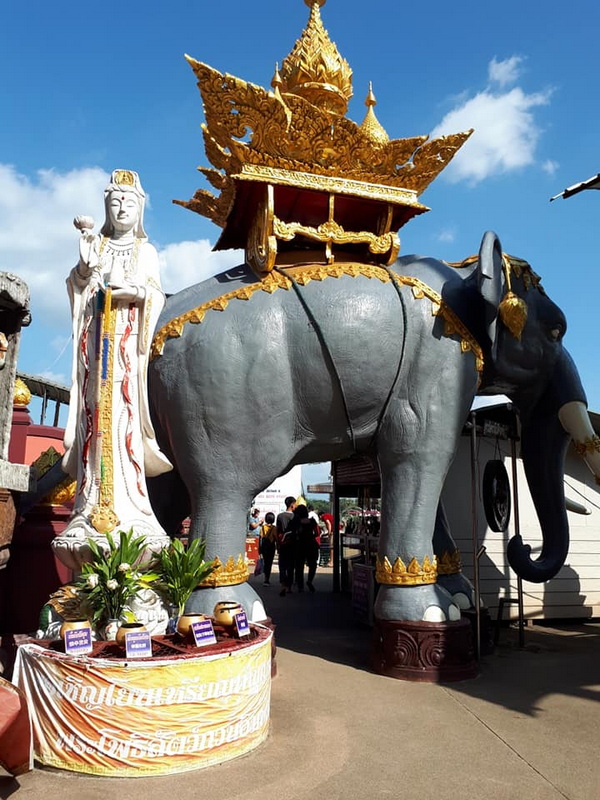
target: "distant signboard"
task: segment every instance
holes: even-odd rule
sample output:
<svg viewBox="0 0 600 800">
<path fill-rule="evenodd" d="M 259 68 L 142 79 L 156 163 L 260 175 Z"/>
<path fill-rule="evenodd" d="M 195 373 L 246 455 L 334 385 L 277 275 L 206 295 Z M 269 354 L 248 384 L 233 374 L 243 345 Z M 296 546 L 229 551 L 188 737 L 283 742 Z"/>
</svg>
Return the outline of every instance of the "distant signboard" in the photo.
<svg viewBox="0 0 600 800">
<path fill-rule="evenodd" d="M 356 619 L 369 625 L 373 625 L 374 585 L 374 568 L 367 565 L 354 563 L 352 566 L 352 605 L 353 613 Z"/>
<path fill-rule="evenodd" d="M 289 496 L 296 498 L 302 494 L 302 479 L 301 466 L 299 465 L 294 467 L 286 474 L 278 478 L 269 486 L 255 497 L 251 507 L 258 507 L 260 514 L 262 519 L 268 511 L 276 515 L 285 510 L 285 498 Z"/>
</svg>

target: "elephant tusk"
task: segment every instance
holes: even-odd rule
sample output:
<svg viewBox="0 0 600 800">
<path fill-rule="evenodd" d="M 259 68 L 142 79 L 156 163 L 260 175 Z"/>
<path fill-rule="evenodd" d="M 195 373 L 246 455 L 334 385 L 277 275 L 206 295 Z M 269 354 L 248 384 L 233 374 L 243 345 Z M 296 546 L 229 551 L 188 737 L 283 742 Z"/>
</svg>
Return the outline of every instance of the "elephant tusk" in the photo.
<svg viewBox="0 0 600 800">
<path fill-rule="evenodd" d="M 592 512 L 584 505 L 572 500 L 568 498 L 565 498 L 565 506 L 567 510 L 577 514 L 586 515 L 591 515 Z"/>
<path fill-rule="evenodd" d="M 565 431 L 571 435 L 576 449 L 594 475 L 597 482 L 600 482 L 600 439 L 593 428 L 585 404 L 579 401 L 574 401 L 563 404 L 558 413 L 559 419 Z"/>
</svg>

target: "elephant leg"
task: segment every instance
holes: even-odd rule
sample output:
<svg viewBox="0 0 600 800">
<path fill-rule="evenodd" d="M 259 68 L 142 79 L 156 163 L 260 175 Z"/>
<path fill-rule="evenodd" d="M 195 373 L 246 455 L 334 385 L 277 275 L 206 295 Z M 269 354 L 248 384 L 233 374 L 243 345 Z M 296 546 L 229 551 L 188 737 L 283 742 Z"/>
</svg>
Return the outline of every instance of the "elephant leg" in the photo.
<svg viewBox="0 0 600 800">
<path fill-rule="evenodd" d="M 382 486 L 382 518 L 378 558 L 377 579 L 380 584 L 375 605 L 375 615 L 378 619 L 398 621 L 402 620 L 434 622 L 453 621 L 460 618 L 460 610 L 448 592 L 437 583 L 433 562 L 432 538 L 437 506 L 437 494 L 443 481 L 437 476 L 423 473 L 417 458 L 394 466 L 385 463 L 380 454 L 380 463 Z M 432 564 L 430 572 L 427 565 Z"/>
<path fill-rule="evenodd" d="M 460 619 L 460 610 L 446 589 L 437 583 L 434 562 L 433 535 L 441 490 L 466 418 L 476 384 L 472 362 L 458 351 L 445 348 L 422 376 L 420 386 L 413 382 L 412 389 L 419 392 L 412 400 L 408 397 L 398 398 L 380 430 L 377 443 L 382 485 L 382 515 L 377 575 L 379 589 L 375 605 L 375 616 L 382 620 L 441 622 Z"/>
<path fill-rule="evenodd" d="M 278 452 L 277 457 L 249 460 L 249 453 L 259 452 L 259 448 L 236 446 L 231 444 L 227 451 L 212 449 L 210 462 L 189 456 L 189 461 L 182 464 L 178 461 L 178 466 L 185 479 L 192 506 L 190 532 L 190 538 L 206 541 L 206 560 L 220 559 L 221 567 L 215 574 L 216 586 L 207 586 L 194 590 L 185 610 L 202 613 L 212 613 L 216 603 L 222 601 L 236 601 L 242 604 L 251 621 L 265 621 L 267 613 L 259 596 L 249 584 L 245 553 L 248 510 L 255 495 L 287 469 L 291 456 L 289 452 Z"/>
<path fill-rule="evenodd" d="M 462 573 L 460 561 L 460 554 L 450 531 L 448 520 L 441 499 L 437 511 L 434 530 L 433 547 L 438 563 L 438 584 L 448 591 L 461 610 L 473 608 L 475 600 L 473 586 L 466 576 Z"/>
<path fill-rule="evenodd" d="M 222 488 L 206 484 L 202 487 L 197 487 L 192 501 L 192 512 L 190 528 L 190 539 L 200 538 L 206 542 L 206 560 L 219 559 L 220 565 L 213 575 L 216 585 L 208 585 L 195 590 L 186 605 L 186 612 L 212 614 L 216 603 L 222 601 L 235 601 L 240 603 L 251 621 L 264 621 L 267 615 L 260 597 L 247 581 L 248 574 L 245 551 L 246 540 L 247 512 L 253 497 L 251 492 L 241 492 L 224 479 Z"/>
</svg>

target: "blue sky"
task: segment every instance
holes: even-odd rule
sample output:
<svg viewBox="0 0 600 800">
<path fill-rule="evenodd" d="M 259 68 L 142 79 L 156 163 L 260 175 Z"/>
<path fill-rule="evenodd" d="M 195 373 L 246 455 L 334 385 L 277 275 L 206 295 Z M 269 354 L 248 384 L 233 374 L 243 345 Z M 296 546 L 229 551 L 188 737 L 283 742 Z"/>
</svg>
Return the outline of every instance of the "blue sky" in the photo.
<svg viewBox="0 0 600 800">
<path fill-rule="evenodd" d="M 309 11 L 302 0 L 267 0 L 221 4 L 193 0 L 108 2 L 94 8 L 69 3 L 9 2 L 3 11 L 0 48 L 0 268 L 17 273 L 30 283 L 33 323 L 23 334 L 19 369 L 67 383 L 70 375 L 69 312 L 64 280 L 76 259 L 78 235 L 71 223 L 76 214 L 91 214 L 101 223 L 102 193 L 109 172 L 116 167 L 137 169 L 150 200 L 145 227 L 161 255 L 164 288 L 173 292 L 239 260 L 236 253 L 209 254 L 220 230 L 205 219 L 171 203 L 173 198 L 188 199 L 204 183 L 195 166 L 208 166 L 201 140 L 202 108 L 193 73 L 182 56 L 186 52 L 216 68 L 268 87 L 275 63 L 288 54 L 307 21 Z M 455 161 L 420 198 L 433 210 L 401 229 L 402 253 L 416 252 L 455 261 L 477 251 L 484 230 L 496 230 L 506 251 L 527 259 L 541 276 L 547 292 L 564 309 L 570 326 L 565 342 L 579 367 L 592 410 L 600 410 L 600 382 L 595 351 L 597 310 L 600 192 L 591 191 L 549 204 L 549 197 L 570 185 L 600 172 L 598 88 L 600 53 L 590 42 L 600 23 L 598 0 L 577 0 L 569 4 L 534 0 L 412 4 L 389 0 L 329 0 L 322 10 L 323 23 L 354 71 L 354 96 L 347 116 L 361 122 L 369 80 L 373 81 L 379 119 L 392 138 L 476 128 L 476 132 Z"/>
</svg>

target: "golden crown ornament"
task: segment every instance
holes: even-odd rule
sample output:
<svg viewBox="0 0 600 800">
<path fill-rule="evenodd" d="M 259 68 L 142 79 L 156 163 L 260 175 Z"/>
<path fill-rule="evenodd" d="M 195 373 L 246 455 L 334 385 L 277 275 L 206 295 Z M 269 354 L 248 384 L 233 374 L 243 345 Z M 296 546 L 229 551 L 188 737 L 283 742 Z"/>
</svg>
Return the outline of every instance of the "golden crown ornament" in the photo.
<svg viewBox="0 0 600 800">
<path fill-rule="evenodd" d="M 366 116 L 360 126 L 345 116 L 352 89 L 352 71 L 323 26 L 320 10 L 326 0 L 304 0 L 310 9 L 308 24 L 288 56 L 276 70 L 269 90 L 220 72 L 186 55 L 198 80 L 206 121 L 202 127 L 206 154 L 213 168 L 199 168 L 219 194 L 200 188 L 190 201 L 174 201 L 212 220 L 224 229 L 215 249 L 245 248 L 247 260 L 260 276 L 270 272 L 276 264 L 294 264 L 294 251 L 309 244 L 323 249 L 323 262 L 331 265 L 344 250 L 359 260 L 382 265 L 394 262 L 399 250 L 398 229 L 414 216 L 430 210 L 417 199 L 454 156 L 473 131 L 431 139 L 425 136 L 391 140 L 375 116 L 375 97 L 369 85 Z"/>
</svg>

